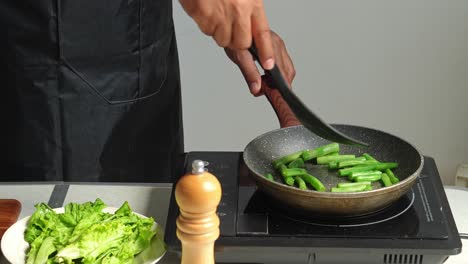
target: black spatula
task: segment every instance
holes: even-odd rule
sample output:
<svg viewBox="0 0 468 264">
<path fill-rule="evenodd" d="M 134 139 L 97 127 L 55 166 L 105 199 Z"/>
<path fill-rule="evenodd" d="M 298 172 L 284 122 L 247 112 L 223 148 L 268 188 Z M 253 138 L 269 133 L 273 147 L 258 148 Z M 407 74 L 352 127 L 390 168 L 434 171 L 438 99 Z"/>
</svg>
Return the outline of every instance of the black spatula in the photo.
<svg viewBox="0 0 468 264">
<path fill-rule="evenodd" d="M 308 130 L 321 137 L 330 141 L 351 145 L 367 146 L 367 144 L 343 134 L 328 124 L 307 108 L 307 107 L 292 91 L 282 75 L 277 65 L 276 65 L 270 70 L 265 70 L 264 68 L 265 73 L 271 80 L 273 87 L 278 90 L 285 101 L 294 113 L 297 118 Z M 255 45 L 248 49 L 256 61 L 260 61 L 258 55 Z"/>
</svg>

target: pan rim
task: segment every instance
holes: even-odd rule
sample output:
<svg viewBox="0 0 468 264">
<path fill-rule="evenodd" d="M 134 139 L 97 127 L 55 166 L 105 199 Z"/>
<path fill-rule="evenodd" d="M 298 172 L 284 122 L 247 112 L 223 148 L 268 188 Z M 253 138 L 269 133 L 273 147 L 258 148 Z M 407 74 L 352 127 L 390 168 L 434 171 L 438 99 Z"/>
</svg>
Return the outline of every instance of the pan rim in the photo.
<svg viewBox="0 0 468 264">
<path fill-rule="evenodd" d="M 371 130 L 391 136 L 400 140 L 407 144 L 416 151 L 419 156 L 419 165 L 417 169 L 407 177 L 396 184 L 388 187 L 383 187 L 369 191 L 349 193 L 343 193 L 321 192 L 314 190 L 307 189 L 306 191 L 293 186 L 289 186 L 285 184 L 274 181 L 271 181 L 265 178 L 257 171 L 252 168 L 247 162 L 245 154 L 249 146 L 264 136 L 272 133 L 289 129 L 296 129 L 299 127 L 305 127 L 301 125 L 275 129 L 264 133 L 256 137 L 247 144 L 243 151 L 242 155 L 244 162 L 250 171 L 252 171 L 255 176 L 255 180 L 259 180 L 263 182 L 264 185 L 272 185 L 290 192 L 294 191 L 295 194 L 311 197 L 332 198 L 362 198 L 370 196 L 372 194 L 382 195 L 388 193 L 398 191 L 400 187 L 410 182 L 412 182 L 410 187 L 419 176 L 424 166 L 424 157 L 417 147 L 406 140 L 391 133 L 374 128 L 348 124 L 339 123 L 331 124 L 333 127 L 340 126 L 354 127 L 354 128 Z"/>
</svg>

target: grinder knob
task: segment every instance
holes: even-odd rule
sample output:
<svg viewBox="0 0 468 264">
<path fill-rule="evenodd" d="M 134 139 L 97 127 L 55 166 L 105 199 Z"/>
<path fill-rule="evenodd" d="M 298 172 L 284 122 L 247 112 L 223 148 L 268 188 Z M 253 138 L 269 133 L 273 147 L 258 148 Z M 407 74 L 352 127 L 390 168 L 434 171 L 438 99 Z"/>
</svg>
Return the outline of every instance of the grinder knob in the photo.
<svg viewBox="0 0 468 264">
<path fill-rule="evenodd" d="M 216 213 L 216 210 L 221 198 L 221 187 L 219 182 L 215 176 L 207 171 L 205 167 L 209 163 L 199 160 L 195 160 L 192 164 L 192 172 L 182 176 L 176 185 L 175 192 L 175 198 L 180 210 L 180 213 L 176 221 L 177 229 L 177 236 L 181 242 L 182 246 L 182 264 L 214 264 L 214 242 L 219 236 L 219 218 Z"/>
</svg>

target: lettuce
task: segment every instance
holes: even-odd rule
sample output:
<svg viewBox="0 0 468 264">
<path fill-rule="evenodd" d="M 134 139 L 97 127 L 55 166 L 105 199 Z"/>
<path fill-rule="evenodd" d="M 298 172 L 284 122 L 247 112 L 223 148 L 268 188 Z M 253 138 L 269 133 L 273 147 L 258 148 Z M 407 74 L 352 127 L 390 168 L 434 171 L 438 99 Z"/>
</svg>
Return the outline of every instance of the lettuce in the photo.
<svg viewBox="0 0 468 264">
<path fill-rule="evenodd" d="M 159 230 L 152 230 L 154 223 L 153 218 L 142 218 L 133 213 L 128 203 L 124 202 L 114 214 L 102 212 L 106 206 L 102 200 L 97 199 L 93 202 L 87 202 L 82 204 L 70 203 L 65 206 L 64 213 L 57 213 L 46 204 L 42 203 L 36 205 L 36 210 L 30 218 L 24 234 L 25 241 L 30 245 L 26 260 L 26 264 L 75 263 L 94 263 L 101 264 L 134 263 L 136 256 L 150 247 L 153 239 Z M 164 244 L 161 240 L 156 251 L 162 252 L 166 249 Z M 158 235 L 156 239 L 160 240 L 162 236 Z"/>
</svg>

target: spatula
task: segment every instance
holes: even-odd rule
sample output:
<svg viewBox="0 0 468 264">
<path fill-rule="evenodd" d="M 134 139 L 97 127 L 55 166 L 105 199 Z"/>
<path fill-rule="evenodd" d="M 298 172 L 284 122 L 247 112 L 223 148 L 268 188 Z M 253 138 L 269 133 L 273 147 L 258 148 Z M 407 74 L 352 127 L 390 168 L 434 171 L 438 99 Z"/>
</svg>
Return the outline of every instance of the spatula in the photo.
<svg viewBox="0 0 468 264">
<path fill-rule="evenodd" d="M 264 70 L 266 75 L 270 78 L 272 86 L 279 91 L 284 100 L 288 105 L 301 123 L 311 132 L 327 140 L 339 143 L 351 145 L 367 146 L 367 144 L 358 140 L 352 138 L 335 129 L 324 121 L 311 111 L 307 107 L 292 91 L 284 78 L 277 65 L 276 65 L 270 70 Z M 255 60 L 260 61 L 255 45 L 253 44 L 249 50 Z"/>
</svg>

